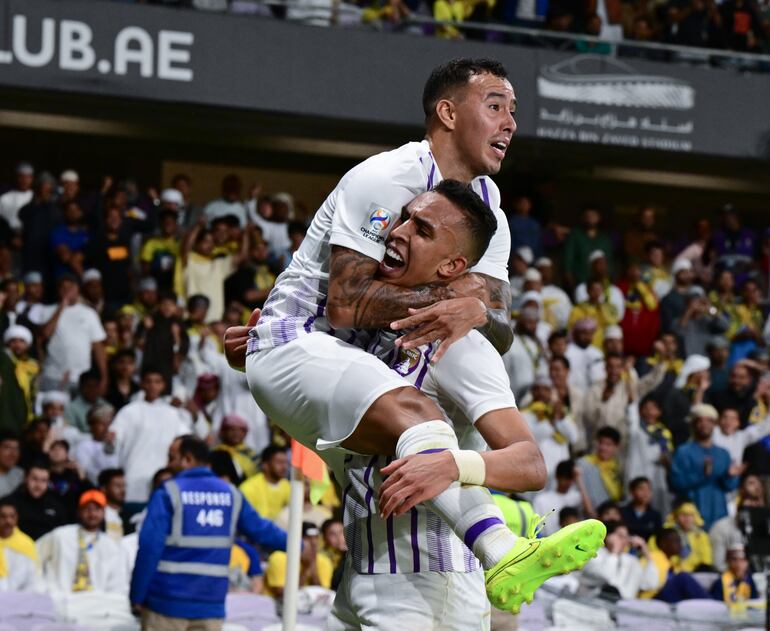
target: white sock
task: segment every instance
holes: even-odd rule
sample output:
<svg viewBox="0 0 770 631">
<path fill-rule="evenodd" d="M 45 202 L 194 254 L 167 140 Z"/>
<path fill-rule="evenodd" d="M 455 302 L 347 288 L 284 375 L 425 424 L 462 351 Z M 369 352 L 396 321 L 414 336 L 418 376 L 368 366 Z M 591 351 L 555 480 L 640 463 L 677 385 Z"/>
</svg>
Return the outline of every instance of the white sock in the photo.
<svg viewBox="0 0 770 631">
<path fill-rule="evenodd" d="M 501 512 L 487 489 L 479 486 L 463 485 L 456 481 L 446 490 L 424 504 L 440 516 L 459 538 L 470 548 L 486 570 L 494 566 L 513 547 L 517 538 L 506 526 Z M 458 448 L 457 438 L 451 427 L 444 420 L 433 420 L 411 427 L 400 436 L 396 449 L 396 456 L 400 458 L 414 454 Z"/>
</svg>

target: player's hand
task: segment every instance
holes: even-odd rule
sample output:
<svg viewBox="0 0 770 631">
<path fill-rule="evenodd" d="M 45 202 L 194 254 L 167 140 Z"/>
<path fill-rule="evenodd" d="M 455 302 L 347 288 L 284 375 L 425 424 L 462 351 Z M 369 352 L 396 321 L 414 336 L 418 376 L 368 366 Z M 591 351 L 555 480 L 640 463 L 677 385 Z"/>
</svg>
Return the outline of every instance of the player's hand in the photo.
<svg viewBox="0 0 770 631">
<path fill-rule="evenodd" d="M 394 461 L 381 470 L 382 476 L 388 476 L 381 486 L 379 497 L 380 516 L 385 519 L 392 515 L 397 516 L 403 515 L 416 505 L 436 496 L 445 490 L 458 479 L 459 473 L 453 457 L 448 451 L 437 453 L 412 455 Z"/>
<path fill-rule="evenodd" d="M 245 367 L 246 349 L 249 338 L 249 332 L 256 324 L 261 314 L 261 309 L 255 309 L 252 313 L 246 325 L 230 327 L 225 331 L 224 338 L 224 343 L 225 355 L 230 366 L 237 370 L 244 371 Z"/>
<path fill-rule="evenodd" d="M 455 298 L 439 302 L 429 306 L 417 309 L 409 309 L 409 316 L 391 324 L 392 330 L 415 329 L 396 340 L 396 345 L 408 350 L 441 339 L 441 344 L 431 360 L 432 364 L 438 362 L 451 344 L 460 339 L 473 329 L 487 324 L 487 310 L 485 305 L 479 298 Z"/>
</svg>

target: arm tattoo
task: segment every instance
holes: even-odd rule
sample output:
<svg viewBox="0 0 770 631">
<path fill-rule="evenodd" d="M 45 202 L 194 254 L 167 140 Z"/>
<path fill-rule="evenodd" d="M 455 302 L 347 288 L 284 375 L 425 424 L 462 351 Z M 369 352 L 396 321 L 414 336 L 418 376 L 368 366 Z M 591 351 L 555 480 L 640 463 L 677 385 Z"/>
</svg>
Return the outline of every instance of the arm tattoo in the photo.
<svg viewBox="0 0 770 631">
<path fill-rule="evenodd" d="M 358 328 L 388 328 L 391 322 L 408 315 L 407 309 L 427 306 L 444 299 L 453 297 L 453 291 L 445 286 L 435 285 L 425 285 L 412 288 L 397 287 L 373 278 L 377 271 L 379 262 L 358 252 L 342 247 L 334 246 L 331 258 L 330 277 L 328 293 L 328 305 L 333 305 L 335 309 L 347 311 L 352 316 L 346 326 Z"/>
<path fill-rule="evenodd" d="M 511 286 L 506 282 L 486 275 L 480 274 L 485 279 L 488 294 L 487 307 L 487 323 L 478 329 L 489 341 L 501 355 L 508 351 L 513 341 L 513 332 L 509 313 L 512 300 Z"/>
</svg>

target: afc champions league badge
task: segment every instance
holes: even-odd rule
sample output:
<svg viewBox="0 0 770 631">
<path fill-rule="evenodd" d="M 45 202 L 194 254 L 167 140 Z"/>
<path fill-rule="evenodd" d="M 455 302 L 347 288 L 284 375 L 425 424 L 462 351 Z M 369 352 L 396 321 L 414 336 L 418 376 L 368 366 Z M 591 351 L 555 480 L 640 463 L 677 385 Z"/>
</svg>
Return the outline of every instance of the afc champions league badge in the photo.
<svg viewBox="0 0 770 631">
<path fill-rule="evenodd" d="M 370 230 L 375 233 L 380 234 L 384 233 L 391 224 L 391 217 L 388 211 L 381 209 L 376 209 L 371 213 L 369 218 Z"/>
</svg>

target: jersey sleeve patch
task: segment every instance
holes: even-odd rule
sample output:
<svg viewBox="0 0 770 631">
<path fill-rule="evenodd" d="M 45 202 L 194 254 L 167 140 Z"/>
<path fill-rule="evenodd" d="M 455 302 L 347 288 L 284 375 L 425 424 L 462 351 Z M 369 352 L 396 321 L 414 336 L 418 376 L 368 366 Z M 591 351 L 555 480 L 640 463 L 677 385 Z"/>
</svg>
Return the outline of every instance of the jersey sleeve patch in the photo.
<svg viewBox="0 0 770 631">
<path fill-rule="evenodd" d="M 398 215 L 395 211 L 390 210 L 379 204 L 372 203 L 369 207 L 366 217 L 359 229 L 362 236 L 376 244 L 382 245 L 396 222 Z"/>
</svg>

